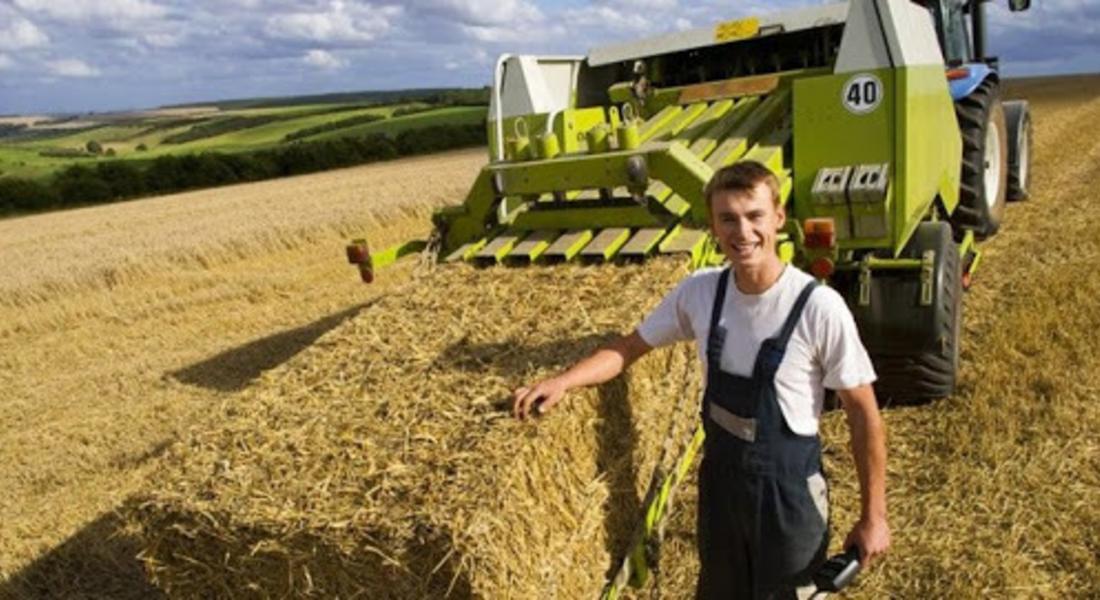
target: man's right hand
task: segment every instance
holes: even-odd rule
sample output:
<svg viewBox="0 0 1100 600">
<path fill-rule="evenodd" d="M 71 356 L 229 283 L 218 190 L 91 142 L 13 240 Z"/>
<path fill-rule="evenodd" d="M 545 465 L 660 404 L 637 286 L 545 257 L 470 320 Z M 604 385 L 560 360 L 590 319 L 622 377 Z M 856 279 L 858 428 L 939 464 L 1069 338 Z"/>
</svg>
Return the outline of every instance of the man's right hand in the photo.
<svg viewBox="0 0 1100 600">
<path fill-rule="evenodd" d="M 637 331 L 629 335 L 621 337 L 606 345 L 557 376 L 544 380 L 527 387 L 521 387 L 514 391 L 513 411 L 516 418 L 523 420 L 530 414 L 544 414 L 560 401 L 569 389 L 600 384 L 607 382 L 620 374 L 624 369 L 651 349 Z"/>
<path fill-rule="evenodd" d="M 516 418 L 523 420 L 530 414 L 544 414 L 560 401 L 565 395 L 567 388 L 559 376 L 538 382 L 528 387 L 521 387 L 514 391 L 513 413 Z"/>
</svg>

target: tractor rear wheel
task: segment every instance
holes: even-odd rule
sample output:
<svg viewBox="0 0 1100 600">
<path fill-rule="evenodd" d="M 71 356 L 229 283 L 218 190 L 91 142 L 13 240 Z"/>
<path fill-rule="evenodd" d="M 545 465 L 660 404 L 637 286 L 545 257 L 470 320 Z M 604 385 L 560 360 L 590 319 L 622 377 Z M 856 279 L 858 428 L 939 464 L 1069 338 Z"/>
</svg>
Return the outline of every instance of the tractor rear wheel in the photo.
<svg viewBox="0 0 1100 600">
<path fill-rule="evenodd" d="M 1030 194 L 1029 181 L 1031 161 L 1031 152 L 1032 128 L 1029 107 L 1026 100 L 1014 100 L 1003 102 L 1009 141 L 1007 190 L 1006 199 L 1012 201 L 1026 200 Z"/>
<path fill-rule="evenodd" d="M 876 273 L 872 280 L 869 306 L 858 306 L 858 284 L 854 281 L 848 291 L 849 304 L 860 327 L 861 334 L 871 356 L 878 378 L 874 386 L 880 403 L 910 403 L 927 401 L 949 396 L 954 392 L 959 362 L 959 338 L 961 327 L 963 286 L 959 249 L 948 224 L 941 222 L 921 223 L 900 257 L 920 259 L 929 250 L 934 252 L 931 286 L 931 305 L 921 303 L 921 273 L 912 271 L 887 271 Z"/>
<path fill-rule="evenodd" d="M 959 203 L 950 217 L 956 240 L 961 240 L 967 230 L 972 230 L 978 239 L 988 239 L 998 231 L 1005 207 L 1008 169 L 1008 142 L 1004 109 L 1001 103 L 998 86 L 995 81 L 988 79 L 970 94 L 956 103 L 956 114 L 962 138 L 962 156 Z"/>
</svg>

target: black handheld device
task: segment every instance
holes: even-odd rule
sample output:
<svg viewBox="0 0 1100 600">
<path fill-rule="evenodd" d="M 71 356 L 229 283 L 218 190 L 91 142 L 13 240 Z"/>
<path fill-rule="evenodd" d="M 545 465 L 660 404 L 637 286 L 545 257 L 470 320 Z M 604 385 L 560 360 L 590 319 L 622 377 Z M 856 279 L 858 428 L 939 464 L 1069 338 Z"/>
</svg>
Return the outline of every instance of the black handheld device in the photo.
<svg viewBox="0 0 1100 600">
<path fill-rule="evenodd" d="M 813 575 L 812 579 L 819 592 L 838 592 L 851 583 L 859 572 L 861 567 L 859 549 L 853 546 L 847 549 L 841 554 L 836 555 L 827 560 Z"/>
</svg>

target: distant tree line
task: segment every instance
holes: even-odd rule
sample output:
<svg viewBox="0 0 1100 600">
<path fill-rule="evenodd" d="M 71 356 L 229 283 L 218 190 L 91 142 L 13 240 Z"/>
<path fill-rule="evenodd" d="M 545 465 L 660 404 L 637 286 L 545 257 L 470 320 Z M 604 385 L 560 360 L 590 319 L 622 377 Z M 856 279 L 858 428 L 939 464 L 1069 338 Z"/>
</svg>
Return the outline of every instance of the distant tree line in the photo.
<svg viewBox="0 0 1100 600">
<path fill-rule="evenodd" d="M 94 165 L 71 165 L 45 181 L 4 177 L 0 179 L 0 214 L 36 211 L 73 206 L 96 204 L 137 197 L 301 174 L 444 150 L 486 144 L 486 132 L 483 124 L 439 125 L 403 131 L 395 137 L 379 134 L 309 142 L 297 142 L 270 149 L 234 154 L 213 152 L 179 155 L 167 155 L 144 161 L 132 160 L 101 161 Z"/>
<path fill-rule="evenodd" d="M 475 106 L 488 105 L 490 97 L 490 88 L 484 86 L 483 88 L 463 89 L 446 90 L 421 97 L 419 101 L 424 103 L 442 106 Z"/>
</svg>

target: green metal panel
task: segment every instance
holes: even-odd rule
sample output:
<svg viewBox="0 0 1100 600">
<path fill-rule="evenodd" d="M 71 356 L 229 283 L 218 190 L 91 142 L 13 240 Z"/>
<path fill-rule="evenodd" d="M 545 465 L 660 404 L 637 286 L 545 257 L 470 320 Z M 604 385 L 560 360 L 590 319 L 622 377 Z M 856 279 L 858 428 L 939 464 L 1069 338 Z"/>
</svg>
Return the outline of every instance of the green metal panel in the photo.
<svg viewBox="0 0 1100 600">
<path fill-rule="evenodd" d="M 714 147 L 707 148 L 706 140 L 701 145 L 696 145 L 697 138 L 714 129 L 713 124 L 733 107 L 733 102 L 729 100 L 722 100 L 713 104 L 688 127 L 674 137 L 674 141 L 678 141 L 688 144 L 691 151 L 701 158 L 706 158 L 703 154 Z M 673 195 L 672 190 L 662 181 L 653 181 L 645 193 L 666 206 L 670 212 L 680 215 L 684 214 L 691 208 L 682 197 Z"/>
<path fill-rule="evenodd" d="M 782 174 L 784 168 L 783 161 L 783 147 L 791 137 L 791 131 L 785 127 L 774 131 L 766 136 L 744 155 L 743 160 L 750 160 L 758 162 L 769 168 L 773 173 Z"/>
<path fill-rule="evenodd" d="M 958 202 L 962 143 L 953 104 L 941 65 L 900 68 L 895 74 L 898 97 L 903 99 L 896 116 L 897 137 L 896 141 L 895 198 L 894 227 L 898 234 L 895 238 L 894 253 L 899 254 L 938 193 L 948 211 L 953 211 Z"/>
<path fill-rule="evenodd" d="M 786 113 L 789 107 L 790 93 L 789 89 L 781 89 L 770 95 L 756 107 L 752 111 L 718 146 L 707 158 L 706 162 L 714 171 L 736 162 L 748 149 L 750 140 L 765 136 Z"/>
<path fill-rule="evenodd" d="M 701 253 L 709 235 L 707 231 L 699 229 L 694 229 L 678 226 L 671 231 L 659 245 L 659 251 L 664 254 L 683 253 L 689 253 L 695 256 Z"/>
<path fill-rule="evenodd" d="M 584 134 L 593 127 L 607 122 L 605 110 L 601 107 L 592 107 L 588 108 L 562 110 L 555 119 L 554 128 L 562 143 L 562 150 L 567 153 L 587 151 L 587 141 Z"/>
<path fill-rule="evenodd" d="M 593 237 L 593 232 L 589 229 L 578 229 L 569 231 L 563 235 L 556 241 L 552 245 L 543 255 L 543 259 L 551 259 L 556 258 L 568 261 L 575 257 L 589 242 Z"/>
<path fill-rule="evenodd" d="M 552 131 L 557 134 L 562 152 L 571 153 L 585 150 L 587 146 L 583 134 L 594 125 L 607 122 L 607 113 L 603 107 L 587 107 L 589 108 L 568 109 L 555 113 Z M 526 131 L 533 144 L 536 137 L 546 131 L 549 113 L 538 113 L 504 118 L 503 130 L 506 140 L 516 137 L 517 122 L 524 121 L 520 131 Z M 494 148 L 496 143 L 496 121 L 491 119 L 487 121 L 489 148 Z"/>
<path fill-rule="evenodd" d="M 645 256 L 656 250 L 657 246 L 665 236 L 666 228 L 640 228 L 635 233 L 619 252 L 624 255 Z"/>
<path fill-rule="evenodd" d="M 540 194 L 545 192 L 585 188 L 612 188 L 628 185 L 626 170 L 627 160 L 640 151 L 616 151 L 595 155 L 582 155 L 562 156 L 555 159 L 531 161 L 524 163 L 495 163 L 485 168 L 491 172 L 501 172 L 505 191 L 510 194 Z"/>
<path fill-rule="evenodd" d="M 482 238 L 472 242 L 468 242 L 463 244 L 449 254 L 444 258 L 443 262 L 453 262 L 470 260 L 476 252 L 477 252 L 488 242 L 488 238 Z"/>
<path fill-rule="evenodd" d="M 678 194 L 688 205 L 692 219 L 698 223 L 706 223 L 707 217 L 703 189 L 715 172 L 709 165 L 698 157 L 687 147 L 677 142 L 672 142 L 665 152 L 654 152 L 649 155 L 652 176 L 664 181 L 670 188 L 677 190 Z M 684 212 L 675 213 L 684 216 Z"/>
<path fill-rule="evenodd" d="M 504 258 L 521 239 L 526 234 L 517 232 L 508 232 L 498 236 L 490 241 L 479 250 L 473 253 L 473 258 L 480 261 L 501 262 Z"/>
<path fill-rule="evenodd" d="M 503 134 L 506 140 L 516 137 L 517 122 L 524 122 L 518 126 L 530 136 L 545 130 L 548 117 L 548 113 L 537 113 L 503 118 Z M 490 158 L 492 159 L 493 150 L 496 146 L 497 141 L 496 120 L 487 118 L 486 124 L 488 133 L 488 143 Z"/>
<path fill-rule="evenodd" d="M 605 206 L 586 208 L 569 208 L 527 211 L 517 216 L 512 226 L 517 229 L 528 230 L 566 229 L 621 227 L 654 227 L 666 224 L 671 215 L 654 215 L 646 206 L 638 205 L 629 206 Z"/>
<path fill-rule="evenodd" d="M 689 151 L 700 159 L 705 159 L 718 145 L 719 141 L 723 138 L 736 126 L 746 119 L 759 102 L 758 98 L 743 99 L 735 105 L 732 100 L 722 100 L 711 106 L 715 109 L 713 118 L 709 118 L 688 130 L 684 135 L 678 136 L 677 140 L 689 142 Z M 655 182 L 648 192 L 659 201 L 673 214 L 684 215 L 690 210 L 690 203 L 680 195 L 673 193 L 665 182 Z"/>
<path fill-rule="evenodd" d="M 650 138 L 656 140 L 662 140 L 670 138 L 675 138 L 682 131 L 704 113 L 708 108 L 706 102 L 700 102 L 686 107 L 681 111 L 674 118 L 663 125 L 653 132 Z"/>
<path fill-rule="evenodd" d="M 892 175 L 896 175 L 893 163 L 897 138 L 894 125 L 897 96 L 893 69 L 867 71 L 882 82 L 883 96 L 874 110 L 861 114 L 853 113 L 845 107 L 843 94 L 846 83 L 852 78 L 852 74 L 829 75 L 798 80 L 793 83 L 793 128 L 794 198 L 792 216 L 799 220 L 811 217 L 832 217 L 837 223 L 838 231 L 847 229 L 851 216 L 846 204 L 816 204 L 812 202 L 811 191 L 818 169 L 825 167 L 879 163 L 891 163 Z M 891 237 L 878 240 L 837 239 L 841 250 L 856 247 L 891 247 Z"/>
<path fill-rule="evenodd" d="M 479 174 L 461 206 L 443 208 L 433 213 L 433 224 L 446 230 L 442 249 L 444 255 L 452 252 L 462 244 L 480 239 L 486 235 L 487 229 L 492 227 L 489 219 L 494 197 L 490 182 L 491 173 L 486 167 Z"/>
<path fill-rule="evenodd" d="M 949 211 L 957 204 L 961 140 L 941 65 L 868 71 L 882 82 L 884 96 L 877 108 L 866 114 L 856 114 L 845 109 L 842 93 L 853 74 L 825 76 L 798 81 L 794 84 L 795 102 L 794 107 L 795 211 L 797 218 L 832 217 L 852 236 L 839 241 L 841 249 L 881 247 L 889 248 L 898 255 L 939 194 Z M 889 162 L 891 183 L 884 203 L 843 205 L 814 204 L 809 195 L 819 168 Z M 886 235 L 880 237 L 866 234 L 877 229 L 887 229 Z"/>
<path fill-rule="evenodd" d="M 422 251 L 427 245 L 426 241 L 422 240 L 411 240 L 387 248 L 372 256 L 372 266 L 375 268 L 381 268 L 391 264 L 404 256 Z"/>
<path fill-rule="evenodd" d="M 730 131 L 748 117 L 760 102 L 759 98 L 752 97 L 740 100 L 711 127 L 701 134 L 690 146 L 691 151 L 702 158 L 708 157 L 718 145 L 721 140 L 725 138 Z"/>
<path fill-rule="evenodd" d="M 530 262 L 536 261 L 550 246 L 553 241 L 558 237 L 558 230 L 544 230 L 537 231 L 526 237 L 509 252 L 506 259 Z"/>
<path fill-rule="evenodd" d="M 600 232 L 595 237 L 581 252 L 582 257 L 593 258 L 598 258 L 604 260 L 610 260 L 630 238 L 630 228 L 621 227 L 619 228 L 608 228 Z"/>
<path fill-rule="evenodd" d="M 671 124 L 674 120 L 683 110 L 682 106 L 675 105 L 666 107 L 660 111 L 654 116 L 643 123 L 639 126 L 640 141 L 645 142 L 660 134 L 665 127 Z"/>
</svg>

